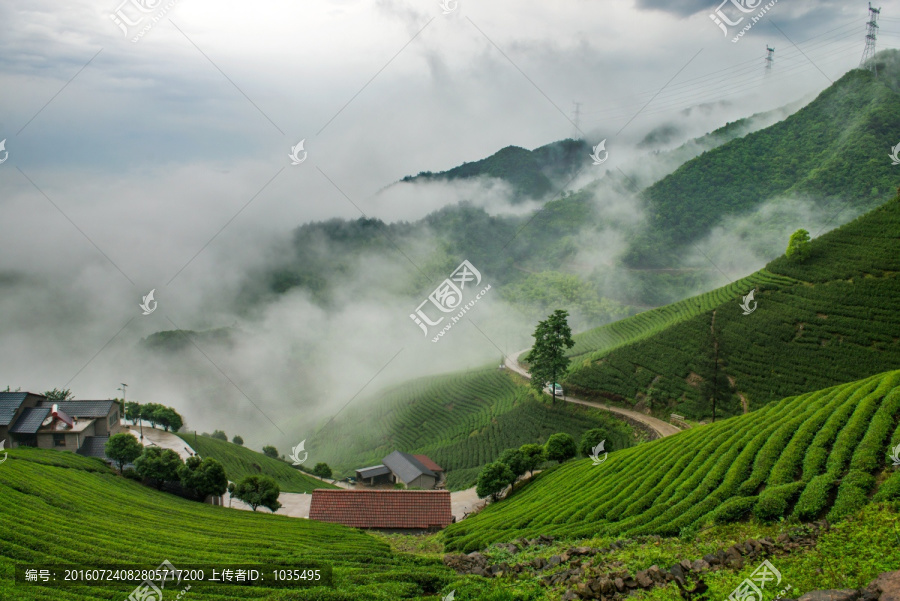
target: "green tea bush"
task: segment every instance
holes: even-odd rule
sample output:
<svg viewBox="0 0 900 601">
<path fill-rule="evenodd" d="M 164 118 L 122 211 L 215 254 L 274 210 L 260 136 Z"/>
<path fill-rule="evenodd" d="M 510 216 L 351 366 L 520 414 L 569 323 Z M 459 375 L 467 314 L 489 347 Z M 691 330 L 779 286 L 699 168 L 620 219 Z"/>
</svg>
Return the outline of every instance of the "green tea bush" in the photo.
<svg viewBox="0 0 900 601">
<path fill-rule="evenodd" d="M 790 505 L 805 487 L 805 483 L 800 481 L 767 488 L 760 494 L 754 507 L 753 512 L 756 518 L 762 521 L 773 521 L 785 515 Z"/>
</svg>

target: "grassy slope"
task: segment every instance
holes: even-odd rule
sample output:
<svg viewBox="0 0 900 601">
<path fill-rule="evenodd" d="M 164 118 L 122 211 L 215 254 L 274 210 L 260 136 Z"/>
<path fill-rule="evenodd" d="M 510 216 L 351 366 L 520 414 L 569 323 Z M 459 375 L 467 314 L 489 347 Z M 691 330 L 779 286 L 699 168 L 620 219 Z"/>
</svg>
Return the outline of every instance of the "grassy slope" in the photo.
<svg viewBox="0 0 900 601">
<path fill-rule="evenodd" d="M 481 466 L 495 459 L 503 450 L 526 443 L 545 442 L 549 435 L 561 431 L 569 432 L 578 438 L 587 428 L 602 427 L 608 430 L 610 448 L 623 448 L 633 443 L 629 427 L 598 410 L 560 403 L 554 406 L 535 400 L 532 392 L 514 375 L 492 368 L 419 379 L 386 392 L 360 409 L 345 413 L 317 437 L 308 439 L 307 448 L 316 448 L 316 457 L 322 457 L 335 469 L 345 475 L 357 468 L 380 463 L 383 457 L 395 450 L 426 454 L 448 471 L 448 488 L 459 489 L 473 485 Z"/>
<path fill-rule="evenodd" d="M 714 370 L 712 326 L 713 317 L 719 352 L 719 372 L 732 380 L 720 398 L 718 415 L 732 415 L 742 412 L 736 394 L 743 394 L 752 409 L 782 397 L 857 379 L 897 367 L 900 361 L 900 292 L 900 197 L 811 242 L 811 255 L 803 264 L 782 257 L 749 277 L 709 293 L 637 315 L 579 335 L 572 354 L 579 354 L 565 382 L 573 391 L 584 396 L 633 401 L 645 397 L 656 413 L 664 415 L 672 411 L 698 418 L 709 416 L 708 393 L 698 383 L 712 380 Z M 752 315 L 742 315 L 739 298 L 756 286 L 758 307 Z"/>
<path fill-rule="evenodd" d="M 0 598 L 19 601 L 123 600 L 134 587 L 102 588 L 28 589 L 11 584 L 15 563 L 72 563 L 94 566 L 101 563 L 156 564 L 167 558 L 175 565 L 239 563 L 272 564 L 306 560 L 326 561 L 334 566 L 336 590 L 294 589 L 279 593 L 271 589 L 193 588 L 185 598 L 219 601 L 238 599 L 349 601 L 406 599 L 435 600 L 455 589 L 457 599 L 491 601 L 547 601 L 558 598 L 562 590 L 542 587 L 537 578 L 568 566 L 562 565 L 516 581 L 456 576 L 440 564 L 440 549 L 433 537 L 373 536 L 351 529 L 309 521 L 200 505 L 147 488 L 119 477 L 97 461 L 53 450 L 15 449 L 0 469 L 0 564 Z M 895 568 L 900 558 L 892 525 L 897 519 L 896 509 L 869 505 L 859 514 L 838 524 L 822 537 L 816 547 L 776 560 L 776 566 L 797 591 L 861 586 L 883 571 Z M 713 527 L 698 534 L 695 540 L 633 541 L 607 558 L 621 562 L 632 572 L 657 564 L 666 566 L 683 557 L 693 558 L 751 537 L 776 536 L 790 524 L 763 525 L 752 522 Z M 716 598 L 725 598 L 755 565 L 740 571 L 724 570 L 704 575 Z M 512 556 L 494 547 L 487 553 L 491 560 L 517 562 L 559 554 L 570 545 L 563 543 Z M 671 585 L 638 597 L 655 600 L 672 599 L 676 591 Z M 590 546 L 607 546 L 614 537 L 601 537 L 578 542 Z"/>
<path fill-rule="evenodd" d="M 900 552 L 895 525 L 900 517 L 898 503 L 872 503 L 851 518 L 837 523 L 821 535 L 814 546 L 768 558 L 782 574 L 782 586 L 791 585 L 790 599 L 813 590 L 863 588 L 880 573 L 896 570 L 900 562 Z M 799 525 L 792 520 L 767 524 L 750 521 L 712 527 L 683 537 L 626 539 L 609 536 L 595 537 L 573 541 L 565 540 L 544 546 L 529 547 L 515 555 L 503 548 L 491 546 L 484 552 L 491 563 L 527 564 L 537 556 L 548 560 L 554 555 L 561 555 L 573 546 L 604 548 L 617 541 L 625 546 L 600 556 L 601 574 L 618 564 L 632 574 L 655 565 L 665 569 L 683 559 L 694 559 L 748 540 L 794 533 Z M 732 591 L 756 568 L 760 560 L 751 560 L 740 570 L 728 568 L 702 574 L 703 581 L 710 587 L 708 599 L 727 599 Z M 497 588 L 504 586 L 524 594 L 533 590 L 534 579 L 566 571 L 571 564 L 562 564 L 539 571 L 527 570 L 531 578 L 521 578 L 517 581 L 493 580 L 486 583 Z M 630 595 L 628 599 L 647 601 L 672 601 L 681 598 L 675 584 L 671 582 L 664 586 Z M 479 580 L 471 580 L 464 583 L 453 583 L 457 599 L 477 599 Z M 564 590 L 574 586 L 558 585 L 543 589 L 551 599 L 559 599 Z M 771 600 L 778 587 L 764 598 Z"/>
<path fill-rule="evenodd" d="M 9 459 L 0 466 L 0 598 L 20 600 L 124 599 L 134 587 L 104 588 L 25 589 L 12 584 L 14 563 L 107 564 L 159 564 L 166 558 L 175 565 L 236 563 L 269 565 L 318 560 L 334 566 L 336 590 L 296 589 L 276 595 L 271 589 L 210 587 L 194 587 L 187 596 L 191 599 L 226 600 L 237 599 L 346 600 L 414 598 L 426 592 L 434 592 L 453 577 L 436 559 L 419 559 L 393 554 L 388 544 L 355 529 L 308 520 L 215 507 L 189 501 L 148 488 L 118 476 L 98 461 L 58 451 L 21 448 L 9 451 Z"/>
<path fill-rule="evenodd" d="M 282 492 L 307 493 L 317 488 L 338 488 L 331 484 L 312 477 L 296 469 L 289 464 L 279 459 L 274 459 L 263 454 L 233 443 L 197 435 L 196 440 L 193 433 L 178 433 L 201 457 L 211 457 L 222 463 L 229 479 L 235 483 L 245 476 L 260 474 L 269 475 L 277 481 Z"/>
<path fill-rule="evenodd" d="M 588 459 L 568 462 L 543 472 L 514 495 L 445 530 L 448 547 L 469 550 L 482 547 L 491 542 L 550 533 L 573 538 L 597 535 L 630 536 L 645 534 L 675 535 L 683 528 L 735 521 L 751 513 L 762 520 L 794 515 L 803 520 L 827 516 L 831 521 L 849 515 L 868 502 L 870 493 L 879 490 L 875 498 L 900 499 L 900 473 L 889 469 L 888 448 L 900 442 L 900 370 L 835 387 L 789 398 L 744 415 L 610 454 L 609 460 L 595 468 Z"/>
</svg>

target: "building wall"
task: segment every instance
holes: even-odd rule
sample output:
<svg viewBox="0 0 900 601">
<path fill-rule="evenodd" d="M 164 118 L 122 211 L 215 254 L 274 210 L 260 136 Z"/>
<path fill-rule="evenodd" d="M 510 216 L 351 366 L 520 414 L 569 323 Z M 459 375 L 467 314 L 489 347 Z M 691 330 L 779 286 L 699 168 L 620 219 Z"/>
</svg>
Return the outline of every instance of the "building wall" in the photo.
<svg viewBox="0 0 900 601">
<path fill-rule="evenodd" d="M 408 488 L 415 487 L 428 490 L 434 488 L 436 481 L 434 477 L 422 474 L 411 482 L 406 484 Z"/>
<path fill-rule="evenodd" d="M 91 424 L 79 433 L 62 431 L 58 432 L 40 432 L 37 436 L 37 444 L 39 448 L 62 450 L 73 452 L 77 451 L 86 437 L 95 436 L 95 428 L 96 420 L 93 420 Z M 54 436 L 59 434 L 63 435 L 65 442 L 65 446 L 57 446 L 54 441 Z"/>
<path fill-rule="evenodd" d="M 113 435 L 125 431 L 121 418 L 118 403 L 111 408 L 109 414 L 105 417 L 96 419 L 95 424 L 95 436 L 102 436 Z M 114 421 L 110 426 L 110 420 Z"/>
</svg>

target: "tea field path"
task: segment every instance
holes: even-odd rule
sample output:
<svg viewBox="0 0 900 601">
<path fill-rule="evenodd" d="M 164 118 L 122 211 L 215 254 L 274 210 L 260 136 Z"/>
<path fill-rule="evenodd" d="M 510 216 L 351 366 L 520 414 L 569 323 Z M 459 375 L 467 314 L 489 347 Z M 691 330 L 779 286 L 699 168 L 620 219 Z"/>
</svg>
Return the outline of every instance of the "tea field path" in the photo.
<svg viewBox="0 0 900 601">
<path fill-rule="evenodd" d="M 681 431 L 680 428 L 656 418 L 639 412 L 595 402 L 582 400 L 569 396 L 563 396 L 562 400 L 569 402 L 602 409 L 626 416 L 647 426 L 656 432 L 661 438 L 675 434 Z M 506 357 L 505 362 L 507 368 L 512 370 L 526 378 L 531 379 L 530 374 L 518 363 L 518 357 L 529 349 L 525 349 Z"/>
</svg>

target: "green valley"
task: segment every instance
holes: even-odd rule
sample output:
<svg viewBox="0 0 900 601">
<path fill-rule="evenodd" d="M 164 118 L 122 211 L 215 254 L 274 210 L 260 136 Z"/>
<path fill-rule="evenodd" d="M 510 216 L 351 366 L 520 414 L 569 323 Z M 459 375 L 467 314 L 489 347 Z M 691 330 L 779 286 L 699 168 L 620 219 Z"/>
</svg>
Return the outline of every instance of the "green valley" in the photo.
<svg viewBox="0 0 900 601">
<path fill-rule="evenodd" d="M 235 482 L 246 476 L 264 474 L 274 478 L 282 492 L 299 493 L 308 493 L 317 488 L 336 488 L 332 484 L 312 477 L 282 460 L 273 458 L 236 444 L 211 438 L 207 436 L 197 436 L 196 433 L 181 432 L 177 434 L 193 448 L 196 453 L 202 457 L 212 457 L 221 463 L 230 479 Z"/>
<path fill-rule="evenodd" d="M 354 469 L 379 464 L 384 456 L 396 450 L 427 455 L 447 471 L 447 485 L 452 491 L 473 486 L 482 466 L 494 460 L 506 449 L 530 443 L 544 443 L 551 434 L 564 431 L 578 438 L 590 428 L 602 428 L 608 432 L 609 448 L 620 449 L 634 445 L 634 434 L 631 428 L 604 411 L 562 403 L 552 406 L 527 387 L 518 376 L 496 368 L 485 368 L 475 371 L 418 379 L 365 401 L 365 407 L 340 417 L 307 441 L 310 448 L 339 473 L 352 476 Z"/>
</svg>

